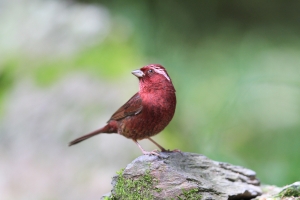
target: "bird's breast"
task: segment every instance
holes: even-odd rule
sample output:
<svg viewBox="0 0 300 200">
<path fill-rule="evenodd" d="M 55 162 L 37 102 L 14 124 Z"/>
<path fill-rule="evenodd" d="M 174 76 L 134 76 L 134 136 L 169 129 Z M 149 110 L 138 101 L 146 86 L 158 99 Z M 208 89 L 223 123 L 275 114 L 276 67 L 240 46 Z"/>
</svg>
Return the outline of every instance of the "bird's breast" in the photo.
<svg viewBox="0 0 300 200">
<path fill-rule="evenodd" d="M 141 112 L 137 115 L 128 117 L 121 121 L 121 126 L 122 134 L 126 137 L 134 139 L 139 140 L 153 136 L 162 131 L 169 123 L 173 117 L 175 111 L 176 105 L 176 98 L 175 93 L 165 94 L 165 91 L 162 95 L 158 92 L 156 93 L 150 93 L 141 95 L 142 102 L 143 108 Z"/>
</svg>

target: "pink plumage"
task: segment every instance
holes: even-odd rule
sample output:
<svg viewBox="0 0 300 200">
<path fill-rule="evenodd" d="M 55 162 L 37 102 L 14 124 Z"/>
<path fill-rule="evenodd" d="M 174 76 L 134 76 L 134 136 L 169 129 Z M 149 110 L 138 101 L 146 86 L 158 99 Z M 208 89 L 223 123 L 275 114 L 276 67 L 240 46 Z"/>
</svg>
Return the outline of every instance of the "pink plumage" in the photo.
<svg viewBox="0 0 300 200">
<path fill-rule="evenodd" d="M 68 144 L 71 146 L 98 134 L 103 133 L 118 133 L 134 141 L 139 147 L 144 154 L 153 154 L 158 155 L 155 151 L 149 152 L 145 151 L 136 140 L 148 139 L 158 146 L 163 151 L 167 150 L 150 138 L 163 130 L 169 123 L 174 116 L 176 105 L 176 100 L 175 89 L 169 76 L 164 67 L 158 64 L 150 64 L 132 72 L 139 80 L 139 91 L 113 114 L 105 126 L 97 130 L 72 141 Z"/>
</svg>

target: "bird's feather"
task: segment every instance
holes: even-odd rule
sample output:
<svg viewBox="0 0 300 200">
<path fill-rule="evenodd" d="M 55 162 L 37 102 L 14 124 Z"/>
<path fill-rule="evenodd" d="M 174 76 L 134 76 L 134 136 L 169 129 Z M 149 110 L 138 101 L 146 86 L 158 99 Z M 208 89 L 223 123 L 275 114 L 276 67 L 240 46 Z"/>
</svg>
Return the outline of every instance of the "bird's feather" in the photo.
<svg viewBox="0 0 300 200">
<path fill-rule="evenodd" d="M 117 121 L 122 119 L 128 116 L 136 115 L 140 113 L 141 113 L 142 109 L 143 109 L 142 100 L 139 94 L 140 93 L 137 93 L 130 99 L 112 115 L 109 121 L 111 120 L 115 120 Z"/>
</svg>

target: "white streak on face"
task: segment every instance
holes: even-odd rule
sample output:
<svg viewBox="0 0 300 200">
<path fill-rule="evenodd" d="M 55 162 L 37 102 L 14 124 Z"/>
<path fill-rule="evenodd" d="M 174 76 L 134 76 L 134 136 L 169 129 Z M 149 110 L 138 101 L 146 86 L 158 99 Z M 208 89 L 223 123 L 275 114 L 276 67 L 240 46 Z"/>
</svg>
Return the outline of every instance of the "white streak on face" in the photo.
<svg viewBox="0 0 300 200">
<path fill-rule="evenodd" d="M 153 67 L 154 71 L 157 73 L 162 74 L 169 82 L 170 80 L 170 78 L 169 77 L 165 71 L 165 70 L 159 67 L 155 67 L 157 66 Z"/>
</svg>

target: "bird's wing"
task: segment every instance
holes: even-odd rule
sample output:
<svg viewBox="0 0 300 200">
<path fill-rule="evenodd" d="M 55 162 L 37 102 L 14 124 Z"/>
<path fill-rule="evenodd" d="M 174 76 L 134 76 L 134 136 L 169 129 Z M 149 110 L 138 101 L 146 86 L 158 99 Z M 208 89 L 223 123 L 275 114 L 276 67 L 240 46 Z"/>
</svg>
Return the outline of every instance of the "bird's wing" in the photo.
<svg viewBox="0 0 300 200">
<path fill-rule="evenodd" d="M 112 115 L 109 121 L 111 120 L 115 120 L 117 121 L 122 119 L 128 116 L 136 115 L 140 113 L 141 112 L 143 108 L 142 103 L 142 99 L 141 99 L 139 94 L 137 93 L 130 99 L 121 107 Z"/>
</svg>

